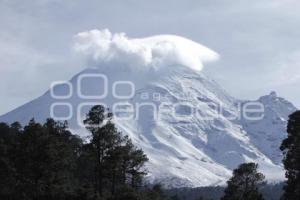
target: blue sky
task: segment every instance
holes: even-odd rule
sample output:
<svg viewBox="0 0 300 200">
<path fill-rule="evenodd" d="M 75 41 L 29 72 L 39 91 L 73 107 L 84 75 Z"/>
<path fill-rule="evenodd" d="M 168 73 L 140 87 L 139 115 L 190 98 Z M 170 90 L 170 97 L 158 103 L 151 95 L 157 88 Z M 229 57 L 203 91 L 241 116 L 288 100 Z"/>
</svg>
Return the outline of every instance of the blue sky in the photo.
<svg viewBox="0 0 300 200">
<path fill-rule="evenodd" d="M 82 61 L 71 50 L 73 36 L 79 32 L 95 29 L 102 29 L 107 28 L 114 32 L 124 32 L 130 37 L 145 37 L 160 34 L 174 34 L 186 37 L 207 46 L 220 54 L 220 60 L 205 67 L 204 71 L 212 77 L 232 95 L 242 99 L 255 99 L 274 90 L 280 95 L 300 106 L 300 94 L 298 89 L 300 82 L 300 2 L 296 0 L 262 0 L 258 1 L 246 0 L 209 0 L 181 0 L 176 1 L 166 0 L 162 1 L 154 0 L 149 1 L 139 0 L 117 0 L 111 1 L 91 0 L 87 1 L 81 0 L 34 0 L 30 1 L 6 0 L 0 0 L 0 115 L 25 103 L 43 94 L 49 87 L 52 81 L 69 79 L 85 67 Z"/>
</svg>

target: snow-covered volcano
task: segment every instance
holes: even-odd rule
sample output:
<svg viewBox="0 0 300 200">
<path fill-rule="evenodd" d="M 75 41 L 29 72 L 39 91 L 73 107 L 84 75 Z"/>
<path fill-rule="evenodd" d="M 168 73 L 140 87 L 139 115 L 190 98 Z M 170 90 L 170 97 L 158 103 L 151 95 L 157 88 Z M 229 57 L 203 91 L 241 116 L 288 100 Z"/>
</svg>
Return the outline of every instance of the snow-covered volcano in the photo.
<svg viewBox="0 0 300 200">
<path fill-rule="evenodd" d="M 180 62 L 170 62 L 172 55 L 174 56 L 181 52 L 173 49 L 171 54 L 162 52 L 151 46 L 152 57 L 166 58 L 169 62 L 159 62 L 159 68 L 140 69 L 135 66 L 131 67 L 128 59 L 126 65 L 122 65 L 118 62 L 113 62 L 113 66 L 104 62 L 97 63 L 97 67 L 84 70 L 72 78 L 68 83 L 54 84 L 52 88 L 40 97 L 0 117 L 0 121 L 9 122 L 19 121 L 25 125 L 33 116 L 37 121 L 42 122 L 49 117 L 68 119 L 70 128 L 75 135 L 87 136 L 87 132 L 80 124 L 88 108 L 95 104 L 104 104 L 115 113 L 115 122 L 123 133 L 129 135 L 135 144 L 143 149 L 149 158 L 148 168 L 149 172 L 149 180 L 160 182 L 169 187 L 222 185 L 231 175 L 231 171 L 243 162 L 257 162 L 269 181 L 279 181 L 284 179 L 284 173 L 281 163 L 282 156 L 279 147 L 282 140 L 285 136 L 285 128 L 288 115 L 297 109 L 291 103 L 279 97 L 273 92 L 254 101 L 241 101 L 230 96 L 216 83 L 200 71 L 194 70 L 194 67 L 186 67 Z M 126 51 L 118 49 L 118 54 L 108 54 L 109 58 L 118 59 L 125 54 L 132 59 L 136 55 L 134 51 Z M 249 116 L 245 116 L 245 109 L 247 105 L 252 112 Z M 138 53 L 140 49 L 134 44 L 134 48 Z M 160 48 L 162 42 L 156 38 L 155 42 L 159 41 Z M 84 46 L 90 50 L 91 46 Z M 164 63 L 167 67 L 161 67 Z"/>
</svg>

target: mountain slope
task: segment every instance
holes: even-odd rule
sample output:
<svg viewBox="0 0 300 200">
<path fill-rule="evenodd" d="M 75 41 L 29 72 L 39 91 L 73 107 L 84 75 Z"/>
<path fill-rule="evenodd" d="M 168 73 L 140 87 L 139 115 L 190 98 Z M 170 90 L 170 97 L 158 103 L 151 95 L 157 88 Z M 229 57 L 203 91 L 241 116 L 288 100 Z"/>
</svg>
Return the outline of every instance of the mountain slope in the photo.
<svg viewBox="0 0 300 200">
<path fill-rule="evenodd" d="M 262 97 L 257 101 L 240 101 L 230 96 L 217 84 L 202 73 L 179 65 L 169 67 L 150 72 L 135 71 L 131 68 L 120 68 L 103 67 L 95 69 L 87 69 L 72 78 L 70 82 L 73 93 L 68 99 L 54 99 L 50 91 L 36 99 L 0 117 L 0 121 L 10 122 L 19 121 L 23 124 L 27 123 L 32 117 L 41 122 L 51 115 L 51 105 L 56 104 L 53 110 L 56 116 L 65 116 L 69 108 L 63 105 L 69 103 L 72 107 L 73 113 L 69 120 L 70 129 L 75 133 L 84 137 L 89 133 L 77 123 L 83 119 L 85 111 L 93 104 L 105 103 L 107 107 L 113 108 L 123 101 L 122 105 L 117 106 L 118 110 L 113 109 L 116 117 L 115 122 L 124 134 L 128 134 L 136 145 L 142 148 L 148 156 L 150 160 L 148 164 L 149 174 L 149 180 L 163 183 L 169 187 L 222 185 L 231 175 L 231 170 L 241 163 L 253 161 L 259 163 L 261 169 L 269 181 L 283 180 L 284 173 L 280 163 L 282 156 L 279 149 L 280 142 L 285 136 L 285 128 L 288 115 L 296 109 L 292 104 L 277 96 L 273 93 Z M 259 120 L 251 120 L 235 117 L 241 115 L 240 105 L 244 105 L 248 102 L 261 102 L 265 108 L 264 117 Z M 101 74 L 107 76 L 108 95 L 102 99 L 92 97 L 86 98 L 80 97 L 78 90 L 84 95 L 95 95 L 103 92 L 103 80 L 94 76 Z M 119 83 L 118 95 L 130 96 L 130 98 L 120 99 L 112 95 L 113 83 L 120 80 L 129 81 L 135 86 L 133 95 L 131 95 L 131 85 Z M 52 88 L 55 95 L 64 95 L 68 94 L 68 87 L 65 83 Z M 125 112 L 120 109 L 131 108 Z M 82 80 L 79 88 L 78 79 Z M 121 120 L 126 115 L 129 119 Z M 154 111 L 159 109 L 159 115 Z M 85 77 L 93 74 L 89 79 Z"/>
</svg>

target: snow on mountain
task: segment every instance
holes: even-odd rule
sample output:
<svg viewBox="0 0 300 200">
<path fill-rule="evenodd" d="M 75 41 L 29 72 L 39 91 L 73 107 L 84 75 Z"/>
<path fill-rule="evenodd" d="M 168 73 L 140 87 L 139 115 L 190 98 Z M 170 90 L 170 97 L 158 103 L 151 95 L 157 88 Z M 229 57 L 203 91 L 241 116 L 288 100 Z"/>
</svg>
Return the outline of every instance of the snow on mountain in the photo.
<svg viewBox="0 0 300 200">
<path fill-rule="evenodd" d="M 87 131 L 80 125 L 86 111 L 94 104 L 104 104 L 114 112 L 115 116 L 114 121 L 122 132 L 130 136 L 135 144 L 143 149 L 150 159 L 148 165 L 149 173 L 148 177 L 150 181 L 160 182 L 170 187 L 223 185 L 231 175 L 231 171 L 243 162 L 257 162 L 269 181 L 279 181 L 284 179 L 284 173 L 281 163 L 282 156 L 279 147 L 282 140 L 285 136 L 285 128 L 288 115 L 297 109 L 291 103 L 277 96 L 274 92 L 260 98 L 256 101 L 241 101 L 230 96 L 217 83 L 195 68 L 197 66 L 201 69 L 202 63 L 217 55 L 212 51 L 191 41 L 177 37 L 158 36 L 141 40 L 135 39 L 131 40 L 122 35 L 113 36 L 108 32 L 80 33 L 77 49 L 88 53 L 90 64 L 96 67 L 86 69 L 75 76 L 68 82 L 54 85 L 50 90 L 40 97 L 0 117 L 0 121 L 11 123 L 19 120 L 23 125 L 33 117 L 38 121 L 43 122 L 47 117 L 68 118 L 70 129 L 75 133 L 84 137 L 88 135 Z M 184 52 L 183 47 L 192 48 L 195 52 L 191 55 L 200 54 L 193 62 L 187 62 L 189 55 Z M 263 106 L 263 112 L 253 112 L 245 116 L 245 106 Z M 186 67 L 187 63 L 193 66 Z M 255 120 L 256 115 L 261 115 Z"/>
<path fill-rule="evenodd" d="M 296 110 L 295 106 L 291 103 L 282 98 L 277 96 L 278 95 L 274 92 L 269 93 L 271 94 L 260 97 L 257 101 L 264 105 L 264 117 L 260 120 L 256 120 L 252 121 L 244 120 L 242 122 L 243 127 L 248 134 L 250 138 L 252 143 L 263 153 L 268 157 L 276 164 L 281 164 L 282 160 L 282 152 L 277 150 L 282 141 L 286 136 L 284 133 L 286 132 L 286 124 L 288 119 L 288 115 L 292 113 Z"/>
</svg>

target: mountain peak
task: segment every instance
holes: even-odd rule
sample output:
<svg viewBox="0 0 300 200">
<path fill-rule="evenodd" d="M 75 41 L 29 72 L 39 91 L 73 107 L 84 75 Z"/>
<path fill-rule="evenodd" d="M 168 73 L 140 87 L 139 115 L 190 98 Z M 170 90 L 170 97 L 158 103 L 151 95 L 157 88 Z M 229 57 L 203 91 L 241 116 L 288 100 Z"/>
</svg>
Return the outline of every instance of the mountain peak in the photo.
<svg viewBox="0 0 300 200">
<path fill-rule="evenodd" d="M 285 114 L 285 115 L 289 113 L 290 114 L 291 112 L 296 110 L 296 107 L 289 101 L 282 97 L 278 96 L 278 95 L 275 91 L 271 91 L 269 95 L 262 96 L 257 100 L 260 102 L 264 105 L 265 105 L 265 108 L 271 108 L 277 112 L 277 110 L 280 110 L 279 114 L 280 113 L 284 112 Z"/>
<path fill-rule="evenodd" d="M 275 91 L 271 91 L 269 95 L 270 96 L 276 98 L 277 97 L 277 93 Z"/>
<path fill-rule="evenodd" d="M 257 162 L 269 181 L 281 181 L 284 177 L 284 172 L 279 162 L 283 158 L 278 147 L 284 135 L 287 116 L 295 110 L 292 104 L 288 104 L 274 93 L 264 96 L 259 99 L 265 107 L 265 118 L 258 121 L 240 121 L 231 117 L 239 115 L 239 110 L 236 105 L 242 103 L 230 96 L 220 86 L 200 72 L 183 66 L 168 66 L 164 75 L 162 71 L 156 71 L 157 76 L 144 75 L 131 70 L 119 71 L 104 66 L 96 69 L 87 69 L 75 76 L 66 84 L 57 86 L 58 94 L 55 89 L 7 114 L 0 117 L 0 121 L 9 122 L 20 121 L 24 126 L 33 116 L 39 123 L 51 116 L 51 109 L 63 117 L 70 117 L 68 120 L 71 132 L 83 136 L 88 134 L 85 128 L 78 125 L 85 115 L 84 108 L 101 103 L 110 108 L 122 102 L 131 107 L 130 114 L 126 115 L 127 120 L 115 120 L 117 126 L 124 134 L 128 135 L 136 145 L 143 149 L 149 158 L 148 166 L 150 179 L 171 187 L 223 185 L 231 175 L 231 170 L 235 168 L 240 164 L 246 162 Z M 103 98 L 97 99 L 102 93 L 104 82 L 106 83 L 108 95 Z M 120 100 L 113 95 L 113 91 L 120 96 L 131 96 Z M 64 98 L 57 99 L 52 95 L 53 91 L 56 95 L 64 94 Z M 155 118 L 158 106 L 159 112 L 159 118 Z M 220 114 L 218 106 L 223 106 Z M 131 113 L 136 116 L 131 119 Z M 119 107 L 119 113 L 123 109 Z M 128 94 L 123 94 L 128 90 Z M 115 113 L 115 117 L 120 115 Z M 129 82 L 136 86 L 132 86 Z M 164 107 L 160 107 L 163 103 Z"/>
<path fill-rule="evenodd" d="M 267 100 L 265 99 L 273 100 L 277 100 L 275 99 L 280 98 L 277 93 L 278 92 L 273 91 L 272 90 L 269 94 L 261 96 L 259 99 L 264 99 Z"/>
</svg>

